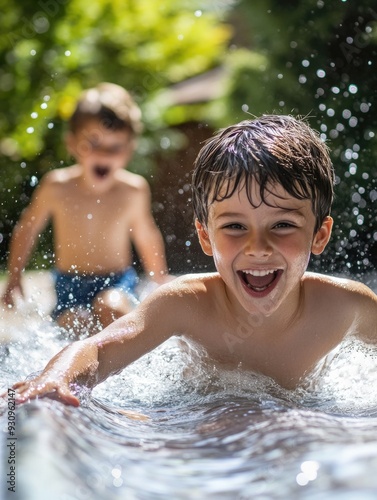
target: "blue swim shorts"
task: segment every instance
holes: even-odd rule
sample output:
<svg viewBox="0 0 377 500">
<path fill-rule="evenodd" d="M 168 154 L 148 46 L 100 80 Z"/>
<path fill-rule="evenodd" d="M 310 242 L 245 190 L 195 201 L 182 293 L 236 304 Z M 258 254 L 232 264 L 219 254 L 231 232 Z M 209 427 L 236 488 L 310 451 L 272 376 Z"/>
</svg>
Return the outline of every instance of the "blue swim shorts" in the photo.
<svg viewBox="0 0 377 500">
<path fill-rule="evenodd" d="M 111 273 L 108 275 L 103 275 L 63 273 L 57 270 L 53 272 L 55 283 L 55 289 L 57 298 L 57 302 L 55 307 L 51 314 L 52 318 L 55 319 L 67 309 L 79 307 L 90 308 L 93 300 L 101 291 L 110 288 L 114 288 L 120 290 L 128 295 L 131 300 L 137 304 L 137 299 L 135 289 L 139 280 L 136 272 L 133 267 L 128 267 L 124 272 L 118 273 Z"/>
</svg>

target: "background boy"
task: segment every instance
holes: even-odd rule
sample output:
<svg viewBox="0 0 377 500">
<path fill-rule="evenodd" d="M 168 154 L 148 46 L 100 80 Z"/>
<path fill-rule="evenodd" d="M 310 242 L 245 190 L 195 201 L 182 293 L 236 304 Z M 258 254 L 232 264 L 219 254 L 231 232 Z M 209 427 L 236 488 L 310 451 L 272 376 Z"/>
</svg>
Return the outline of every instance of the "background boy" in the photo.
<svg viewBox="0 0 377 500">
<path fill-rule="evenodd" d="M 202 345 L 214 361 L 236 369 L 240 367 L 269 376 L 284 387 L 295 388 L 348 334 L 377 344 L 377 296 L 366 286 L 355 281 L 305 272 L 311 254 L 321 254 L 330 238 L 333 221 L 329 214 L 333 196 L 333 170 L 327 149 L 317 134 L 303 122 L 288 116 L 272 115 L 228 127 L 207 142 L 198 155 L 193 180 L 194 205 L 197 231 L 204 253 L 213 256 L 218 273 L 183 276 L 160 287 L 134 310 L 96 335 L 68 346 L 51 360 L 41 375 L 32 380 L 16 383 L 18 403 L 39 396 L 48 395 L 77 406 L 79 401 L 72 391 L 71 384 L 78 381 L 92 386 L 117 372 L 173 335 L 181 334 Z"/>
<path fill-rule="evenodd" d="M 162 237 L 151 214 L 150 191 L 145 178 L 123 169 L 128 165 L 134 150 L 137 136 L 141 130 L 141 112 L 126 90 L 115 84 L 104 83 L 84 91 L 70 120 L 66 142 L 68 150 L 77 161 L 76 165 L 51 171 L 44 176 L 14 230 L 11 242 L 8 264 L 9 276 L 3 302 L 9 306 L 15 305 L 15 294 L 23 294 L 21 275 L 39 235 L 52 219 L 54 235 L 57 304 L 52 315 L 62 327 L 78 329 L 89 328 L 93 334 L 98 326 L 105 326 L 130 310 L 135 300 L 134 296 L 137 279 L 136 273 L 132 266 L 131 241 L 135 246 L 148 277 L 160 284 L 166 280 L 168 273 Z"/>
</svg>

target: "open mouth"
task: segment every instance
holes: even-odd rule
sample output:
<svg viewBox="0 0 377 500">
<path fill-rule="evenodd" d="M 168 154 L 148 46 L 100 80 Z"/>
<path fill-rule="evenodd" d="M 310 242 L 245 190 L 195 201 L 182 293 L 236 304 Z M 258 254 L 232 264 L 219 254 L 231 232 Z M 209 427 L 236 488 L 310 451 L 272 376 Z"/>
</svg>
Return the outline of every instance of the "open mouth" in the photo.
<svg viewBox="0 0 377 500">
<path fill-rule="evenodd" d="M 238 273 L 244 286 L 253 294 L 260 295 L 260 294 L 265 295 L 271 291 L 277 283 L 278 280 L 282 274 L 283 270 L 277 269 L 260 270 L 254 269 L 256 270 L 251 270 L 239 271 Z"/>
<path fill-rule="evenodd" d="M 93 170 L 94 174 L 97 178 L 103 179 L 107 177 L 108 176 L 110 172 L 110 168 L 109 167 L 97 165 L 98 166 L 95 166 Z"/>
</svg>

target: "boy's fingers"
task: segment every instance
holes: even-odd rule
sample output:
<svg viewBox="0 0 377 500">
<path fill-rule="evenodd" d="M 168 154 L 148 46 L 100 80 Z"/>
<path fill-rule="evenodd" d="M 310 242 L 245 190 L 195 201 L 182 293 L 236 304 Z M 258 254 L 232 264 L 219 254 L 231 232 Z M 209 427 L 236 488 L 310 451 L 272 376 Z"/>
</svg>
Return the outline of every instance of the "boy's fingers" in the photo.
<svg viewBox="0 0 377 500">
<path fill-rule="evenodd" d="M 72 394 L 68 386 L 58 386 L 55 384 L 45 383 L 39 384 L 32 382 L 18 382 L 12 386 L 16 391 L 16 395 L 15 397 L 16 403 L 23 403 L 38 397 L 48 397 L 59 401 L 65 404 L 75 406 L 79 406 L 80 402 L 78 398 Z"/>
<path fill-rule="evenodd" d="M 71 406 L 77 407 L 81 404 L 80 403 L 79 399 L 71 393 L 68 389 L 66 390 L 65 390 L 58 389 L 53 392 L 48 393 L 41 397 L 45 396 L 50 398 L 51 399 L 61 402 L 64 404 Z"/>
</svg>

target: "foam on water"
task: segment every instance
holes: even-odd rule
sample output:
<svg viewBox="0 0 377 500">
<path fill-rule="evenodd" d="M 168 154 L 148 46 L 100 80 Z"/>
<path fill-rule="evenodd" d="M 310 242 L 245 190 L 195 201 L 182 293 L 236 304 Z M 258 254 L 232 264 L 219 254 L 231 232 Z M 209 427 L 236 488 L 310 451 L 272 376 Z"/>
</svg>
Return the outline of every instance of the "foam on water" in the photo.
<svg viewBox="0 0 377 500">
<path fill-rule="evenodd" d="M 17 411 L 17 461 L 18 495 L 11 498 L 34 499 L 54 498 L 69 499 L 166 499 L 223 498 L 227 499 L 322 498 L 375 498 L 377 478 L 373 471 L 377 465 L 377 350 L 350 339 L 334 352 L 325 369 L 313 376 L 307 387 L 291 391 L 282 389 L 269 378 L 237 370 L 224 370 L 214 364 L 201 349 L 182 338 L 174 337 L 154 351 L 129 366 L 120 374 L 107 380 L 92 391 L 78 388 L 82 404 L 78 410 L 47 399 L 20 406 Z M 0 332 L 14 338 L 1 352 L 0 391 L 4 390 L 16 381 L 42 369 L 50 358 L 71 340 L 42 315 L 30 312 L 13 322 L 1 321 Z M 3 403 L 2 425 L 5 430 L 6 411 Z"/>
</svg>

